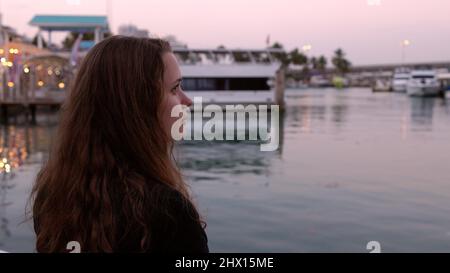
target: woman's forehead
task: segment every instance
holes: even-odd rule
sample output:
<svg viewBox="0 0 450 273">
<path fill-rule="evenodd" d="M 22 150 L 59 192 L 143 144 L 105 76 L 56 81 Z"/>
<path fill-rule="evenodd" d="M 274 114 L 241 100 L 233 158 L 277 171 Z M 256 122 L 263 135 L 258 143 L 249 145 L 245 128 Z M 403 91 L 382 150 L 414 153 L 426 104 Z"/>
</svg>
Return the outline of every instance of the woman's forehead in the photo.
<svg viewBox="0 0 450 273">
<path fill-rule="evenodd" d="M 167 53 L 163 55 L 163 59 L 165 66 L 165 71 L 164 75 L 165 81 L 169 82 L 170 83 L 180 78 L 181 74 L 176 58 L 173 53 Z"/>
</svg>

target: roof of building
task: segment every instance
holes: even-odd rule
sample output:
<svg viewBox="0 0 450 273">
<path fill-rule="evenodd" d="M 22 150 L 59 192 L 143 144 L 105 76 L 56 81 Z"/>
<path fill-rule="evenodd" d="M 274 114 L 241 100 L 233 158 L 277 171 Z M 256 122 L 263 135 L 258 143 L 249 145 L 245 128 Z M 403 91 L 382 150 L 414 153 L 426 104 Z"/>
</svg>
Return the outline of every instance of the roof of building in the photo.
<svg viewBox="0 0 450 273">
<path fill-rule="evenodd" d="M 76 31 L 83 32 L 92 31 L 99 27 L 104 31 L 109 30 L 108 20 L 106 16 L 86 16 L 64 15 L 35 15 L 29 23 L 30 25 L 39 27 L 44 30 L 55 31 Z"/>
</svg>

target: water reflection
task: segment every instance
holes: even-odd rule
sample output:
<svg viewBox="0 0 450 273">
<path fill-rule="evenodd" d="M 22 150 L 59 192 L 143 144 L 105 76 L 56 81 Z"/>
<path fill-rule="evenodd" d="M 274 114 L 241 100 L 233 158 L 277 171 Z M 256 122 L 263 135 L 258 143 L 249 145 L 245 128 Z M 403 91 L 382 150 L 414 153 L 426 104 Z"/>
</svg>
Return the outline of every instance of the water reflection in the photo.
<svg viewBox="0 0 450 273">
<path fill-rule="evenodd" d="M 8 248 L 7 251 L 21 251 L 14 248 L 14 235 L 18 235 L 23 228 L 21 223 L 25 220 L 25 209 L 24 205 L 27 200 L 31 184 L 34 178 L 35 173 L 31 173 L 31 178 L 27 169 L 23 166 L 36 164 L 39 166 L 43 160 L 43 154 L 47 154 L 52 136 L 56 123 L 50 124 L 42 123 L 39 125 L 31 125 L 19 122 L 16 124 L 1 126 L 0 145 L 0 248 L 13 246 L 13 248 Z M 26 234 L 29 239 L 25 244 L 31 248 L 33 240 L 32 234 L 27 231 Z M 25 187 L 27 191 L 23 191 Z"/>
<path fill-rule="evenodd" d="M 279 137 L 278 150 L 271 152 L 261 152 L 260 148 L 263 142 L 259 140 L 249 140 L 240 141 L 236 140 L 232 141 L 227 140 L 219 141 L 181 141 L 177 147 L 176 154 L 179 161 L 179 166 L 193 181 L 210 180 L 221 181 L 227 175 L 239 175 L 243 174 L 264 175 L 266 176 L 270 174 L 270 166 L 274 158 L 281 158 L 283 153 L 285 113 L 281 112 L 279 118 L 278 128 L 279 132 Z M 249 132 L 249 128 L 253 128 L 257 121 L 246 116 L 245 127 L 243 127 L 245 131 L 246 139 L 248 139 Z M 192 130 L 201 130 L 201 126 L 200 127 Z M 189 124 L 188 129 L 194 127 Z"/>
<path fill-rule="evenodd" d="M 348 95 L 343 91 L 339 91 L 324 89 L 326 90 L 317 90 L 311 92 L 299 91 L 291 91 L 287 97 L 291 99 L 288 100 L 289 106 L 287 109 L 287 124 L 288 132 L 294 133 L 298 132 L 307 134 L 312 133 L 315 131 L 323 131 L 328 124 L 332 124 L 335 129 L 339 129 L 348 121 L 347 118 L 350 108 L 350 104 L 348 100 Z M 289 129 L 294 128 L 294 130 Z"/>
<path fill-rule="evenodd" d="M 434 109 L 436 102 L 436 98 L 432 98 L 410 97 L 411 115 L 411 120 L 414 126 L 412 130 L 424 130 L 428 131 L 432 129 L 433 117 Z"/>
<path fill-rule="evenodd" d="M 332 105 L 333 121 L 336 126 L 337 127 L 341 127 L 347 120 L 347 116 L 349 109 L 348 103 L 347 101 L 348 97 L 345 93 L 337 96 L 336 97 L 334 104 Z"/>
<path fill-rule="evenodd" d="M 410 98 L 404 94 L 374 93 L 367 89 L 318 90 L 297 90 L 287 95 L 287 107 L 284 115 L 280 115 L 280 149 L 275 152 L 261 152 L 259 141 L 187 141 L 178 144 L 175 151 L 179 163 L 206 216 L 211 250 L 220 252 L 245 251 L 251 252 L 346 251 L 366 252 L 365 245 L 370 240 L 381 240 L 384 251 L 450 251 L 450 192 L 448 166 L 450 156 L 448 152 L 450 129 L 450 100 L 426 98 Z M 12 251 L 29 251 L 33 249 L 34 232 L 30 229 L 22 229 L 18 223 L 23 220 L 24 205 L 36 173 L 48 153 L 56 123 L 52 115 L 41 115 L 36 126 L 28 126 L 20 121 L 0 128 L 0 163 L 6 158 L 11 170 L 8 174 L 4 166 L 0 176 L 0 248 Z"/>
<path fill-rule="evenodd" d="M 301 132 L 305 133 L 309 133 L 313 130 L 312 123 L 316 121 L 321 122 L 325 121 L 327 112 L 327 107 L 323 105 L 295 105 L 297 106 L 292 106 L 288 108 L 287 113 L 288 118 L 289 116 L 288 123 L 288 127 L 297 129 L 298 128 Z"/>
<path fill-rule="evenodd" d="M 9 223 L 6 212 L 9 206 L 13 204 L 8 197 L 8 192 L 14 189 L 15 185 L 13 180 L 15 176 L 15 172 L 25 161 L 28 157 L 29 151 L 29 137 L 28 130 L 19 129 L 14 126 L 3 126 L 0 138 L 0 247 L 3 247 L 3 242 L 6 238 L 11 236 L 11 232 L 8 227 Z"/>
<path fill-rule="evenodd" d="M 15 186 L 13 185 L 9 185 L 7 180 L 5 179 L 1 179 L 0 182 L 0 248 L 2 248 L 4 244 L 5 243 L 3 243 L 6 238 L 11 236 L 11 232 L 8 227 L 9 221 L 7 217 L 6 211 L 8 206 L 12 203 L 8 201 L 7 196 L 8 190 Z"/>
</svg>

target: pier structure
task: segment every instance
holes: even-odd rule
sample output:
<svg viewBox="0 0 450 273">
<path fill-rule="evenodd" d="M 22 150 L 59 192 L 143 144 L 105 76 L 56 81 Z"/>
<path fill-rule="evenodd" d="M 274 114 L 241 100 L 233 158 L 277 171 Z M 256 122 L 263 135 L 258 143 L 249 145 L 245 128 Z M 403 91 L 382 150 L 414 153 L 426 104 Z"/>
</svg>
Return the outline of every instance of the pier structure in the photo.
<svg viewBox="0 0 450 273">
<path fill-rule="evenodd" d="M 35 15 L 32 19 L 29 24 L 38 27 L 37 40 L 37 44 L 38 48 L 43 48 L 43 42 L 42 31 L 47 31 L 47 42 L 50 46 L 52 43 L 52 32 L 60 31 L 69 32 L 73 32 L 81 34 L 86 33 L 94 33 L 94 43 L 100 42 L 103 38 L 105 33 L 109 32 L 109 26 L 107 16 L 84 16 L 62 15 Z"/>
<path fill-rule="evenodd" d="M 53 54 L 44 52 L 41 54 L 28 56 L 22 51 L 22 55 L 14 58 L 24 58 L 16 62 L 8 57 L 2 57 L 2 65 L 0 65 L 0 120 L 6 123 L 11 113 L 18 112 L 25 112 L 27 120 L 31 116 L 31 121 L 35 123 L 36 117 L 36 109 L 43 106 L 53 108 L 59 107 L 65 99 L 67 88 L 70 84 L 74 74 L 68 58 Z M 22 50 L 13 48 L 13 52 Z"/>
<path fill-rule="evenodd" d="M 0 120 L 6 123 L 11 113 L 26 111 L 27 117 L 31 115 L 31 120 L 35 121 L 36 108 L 41 106 L 56 107 L 62 103 L 66 95 L 66 87 L 70 85 L 74 69 L 70 65 L 70 58 L 50 51 L 45 49 L 41 49 L 31 44 L 19 42 L 9 42 L 0 47 Z"/>
<path fill-rule="evenodd" d="M 37 42 L 36 46 L 30 43 L 20 40 L 0 44 L 0 120 L 5 123 L 12 112 L 25 111 L 27 118 L 31 115 L 31 120 L 35 121 L 37 108 L 45 106 L 52 108 L 60 106 L 66 96 L 66 91 L 75 73 L 77 60 L 81 59 L 87 51 L 81 51 L 91 47 L 102 40 L 109 31 L 108 17 L 104 16 L 44 15 L 35 15 L 29 23 L 32 26 L 38 27 Z M 75 44 L 72 50 L 59 50 L 52 47 L 52 33 L 56 31 L 63 31 L 82 35 L 86 33 L 94 33 L 94 41 L 81 41 Z M 44 43 L 42 34 L 45 30 L 48 35 L 47 42 L 48 48 L 44 48 Z"/>
</svg>

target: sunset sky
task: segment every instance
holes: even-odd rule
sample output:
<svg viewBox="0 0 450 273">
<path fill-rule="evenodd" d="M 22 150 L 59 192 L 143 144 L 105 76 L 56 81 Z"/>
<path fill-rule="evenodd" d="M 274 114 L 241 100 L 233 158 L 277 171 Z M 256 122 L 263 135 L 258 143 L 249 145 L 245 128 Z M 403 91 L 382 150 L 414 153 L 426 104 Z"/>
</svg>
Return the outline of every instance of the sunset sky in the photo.
<svg viewBox="0 0 450 273">
<path fill-rule="evenodd" d="M 110 9 L 112 28 L 116 33 L 119 25 L 130 23 L 149 30 L 150 33 L 160 36 L 172 34 L 191 47 L 216 47 L 221 44 L 230 47 L 245 47 L 263 48 L 269 33 L 271 42 L 280 41 L 288 50 L 308 44 L 313 45 L 309 55 L 325 55 L 329 57 L 335 48 L 342 47 L 354 64 L 370 64 L 399 63 L 401 59 L 401 42 L 405 39 L 411 40 L 411 44 L 406 50 L 406 62 L 450 61 L 450 0 L 228 0 L 224 1 L 212 0 L 166 0 L 162 1 L 144 0 L 110 0 L 111 9 L 107 8 L 107 0 L 16 0 L 12 1 L 0 0 L 0 10 L 3 15 L 3 23 L 16 28 L 20 32 L 34 37 L 38 29 L 27 25 L 34 14 L 53 14 L 106 15 Z M 60 39 L 65 35 L 60 34 L 56 37 Z"/>
</svg>

